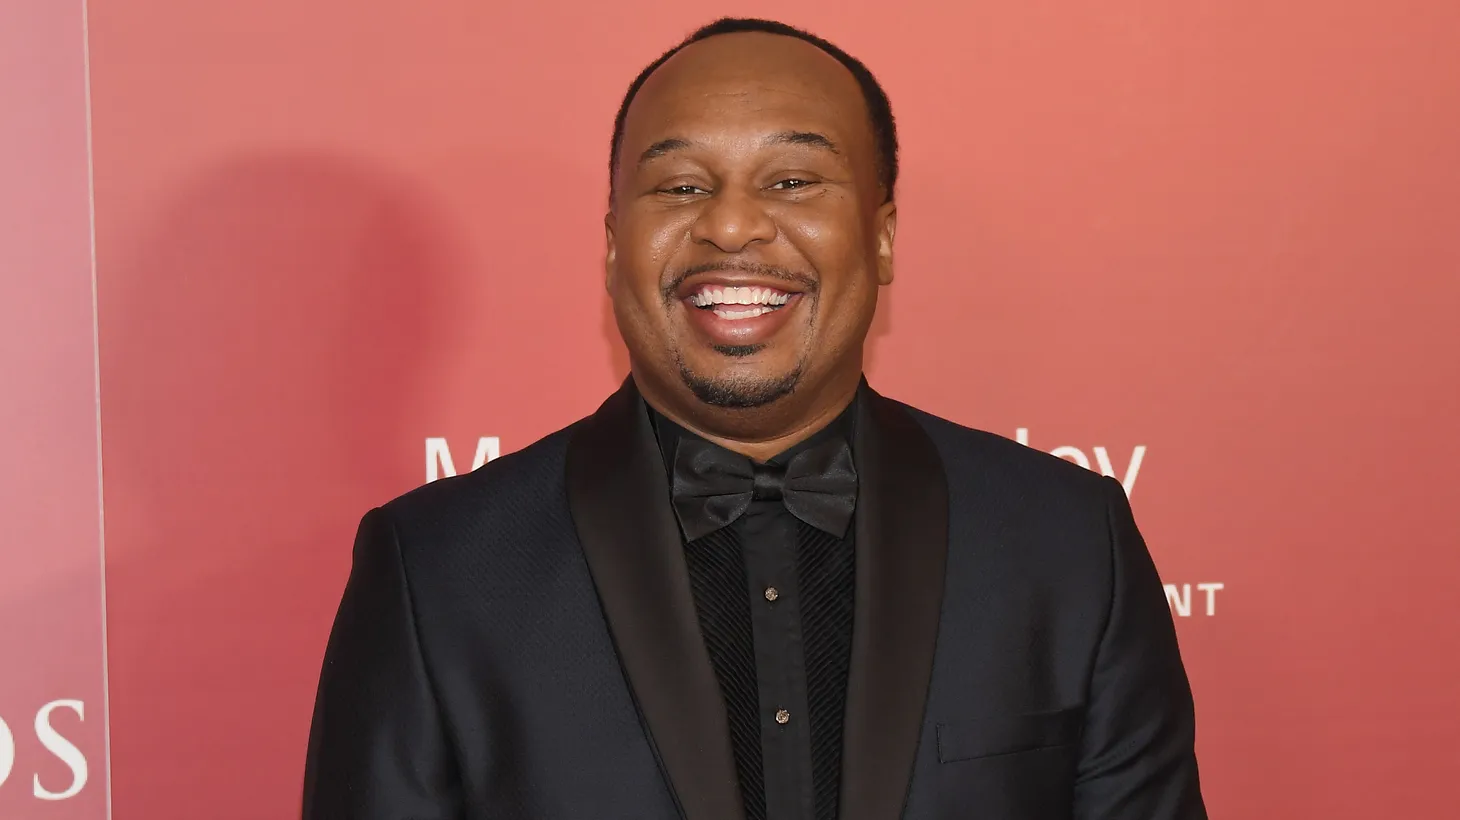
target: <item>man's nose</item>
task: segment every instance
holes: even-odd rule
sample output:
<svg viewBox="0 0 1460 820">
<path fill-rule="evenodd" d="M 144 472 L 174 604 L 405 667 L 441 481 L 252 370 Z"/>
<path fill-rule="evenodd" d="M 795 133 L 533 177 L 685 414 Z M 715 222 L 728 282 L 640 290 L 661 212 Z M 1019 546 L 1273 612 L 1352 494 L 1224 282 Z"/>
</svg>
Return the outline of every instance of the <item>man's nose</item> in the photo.
<svg viewBox="0 0 1460 820">
<path fill-rule="evenodd" d="M 713 195 L 692 227 L 692 239 L 697 242 L 711 244 L 723 252 L 734 253 L 757 241 L 770 243 L 777 235 L 776 224 L 761 202 L 750 192 L 722 190 Z"/>
</svg>

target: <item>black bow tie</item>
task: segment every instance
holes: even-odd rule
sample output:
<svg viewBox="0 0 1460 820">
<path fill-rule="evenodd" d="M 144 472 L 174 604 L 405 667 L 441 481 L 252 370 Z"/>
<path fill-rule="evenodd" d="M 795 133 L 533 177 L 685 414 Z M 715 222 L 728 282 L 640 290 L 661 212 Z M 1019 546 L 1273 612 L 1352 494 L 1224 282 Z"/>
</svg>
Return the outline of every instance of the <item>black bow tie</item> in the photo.
<svg viewBox="0 0 1460 820">
<path fill-rule="evenodd" d="M 687 540 L 692 541 L 727 526 L 745 512 L 753 500 L 781 500 L 796 518 L 838 537 L 845 537 L 856 503 L 857 477 L 849 446 L 844 438 L 834 438 L 796 454 L 786 466 L 773 463 L 762 464 L 693 436 L 681 435 L 676 446 L 672 482 L 673 506 Z"/>
</svg>

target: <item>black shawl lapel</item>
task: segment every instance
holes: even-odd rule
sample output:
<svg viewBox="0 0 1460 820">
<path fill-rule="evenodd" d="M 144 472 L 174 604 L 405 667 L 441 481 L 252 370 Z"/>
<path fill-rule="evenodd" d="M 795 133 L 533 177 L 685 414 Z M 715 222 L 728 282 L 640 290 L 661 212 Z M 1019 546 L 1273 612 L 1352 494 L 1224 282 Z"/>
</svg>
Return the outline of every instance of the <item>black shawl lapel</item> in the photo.
<svg viewBox="0 0 1460 820">
<path fill-rule="evenodd" d="M 892 820 L 902 815 L 921 734 L 943 596 L 948 537 L 948 489 L 942 463 L 932 441 L 905 408 L 863 387 L 854 445 L 859 477 L 859 495 L 856 519 L 856 583 L 853 643 L 845 718 L 840 815 L 843 820 Z"/>
<path fill-rule="evenodd" d="M 682 813 L 689 820 L 744 820 L 724 703 L 699 628 L 679 532 L 671 508 L 667 477 L 644 404 L 631 378 L 573 433 L 566 455 L 566 480 L 570 510 L 618 653 L 657 756 Z"/>
</svg>

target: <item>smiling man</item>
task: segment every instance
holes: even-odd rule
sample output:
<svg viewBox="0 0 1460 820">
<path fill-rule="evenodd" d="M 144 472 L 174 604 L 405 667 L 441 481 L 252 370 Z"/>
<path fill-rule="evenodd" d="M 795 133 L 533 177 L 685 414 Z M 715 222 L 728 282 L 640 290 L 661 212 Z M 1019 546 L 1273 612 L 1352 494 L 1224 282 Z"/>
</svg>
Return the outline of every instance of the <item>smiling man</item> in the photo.
<svg viewBox="0 0 1460 820">
<path fill-rule="evenodd" d="M 305 777 L 305 820 L 443 820 L 451 818 L 652 818 L 801 820 L 981 817 L 985 820 L 1192 820 L 1205 817 L 1194 754 L 1194 708 L 1162 587 L 1119 483 L 999 437 L 961 427 L 878 395 L 862 377 L 863 348 L 881 288 L 892 283 L 898 143 L 888 98 L 865 66 L 826 41 L 771 21 L 726 19 L 700 30 L 643 71 L 626 93 L 611 147 L 606 279 L 633 373 L 593 416 L 468 475 L 430 484 L 365 515 L 321 676 Z"/>
</svg>

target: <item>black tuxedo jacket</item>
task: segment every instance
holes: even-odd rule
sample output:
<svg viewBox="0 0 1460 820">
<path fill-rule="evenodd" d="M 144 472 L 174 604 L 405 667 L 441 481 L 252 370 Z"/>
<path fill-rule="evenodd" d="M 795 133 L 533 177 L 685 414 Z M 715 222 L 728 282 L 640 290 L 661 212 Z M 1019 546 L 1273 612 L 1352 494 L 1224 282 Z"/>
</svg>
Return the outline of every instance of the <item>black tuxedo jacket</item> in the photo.
<svg viewBox="0 0 1460 820">
<path fill-rule="evenodd" d="M 350 576 L 327 649 L 309 745 L 303 801 L 305 820 L 442 820 L 460 818 L 571 820 L 739 820 L 742 816 L 725 709 L 699 630 L 664 468 L 642 399 L 630 380 L 591 417 L 469 474 L 434 482 L 368 513 L 360 526 Z M 855 624 L 845 719 L 841 814 L 846 820 L 977 818 L 981 820 L 1191 820 L 1205 817 L 1193 748 L 1193 705 L 1163 590 L 1119 483 L 1006 439 L 964 428 L 864 390 L 853 446 L 861 483 L 856 514 Z"/>
</svg>

